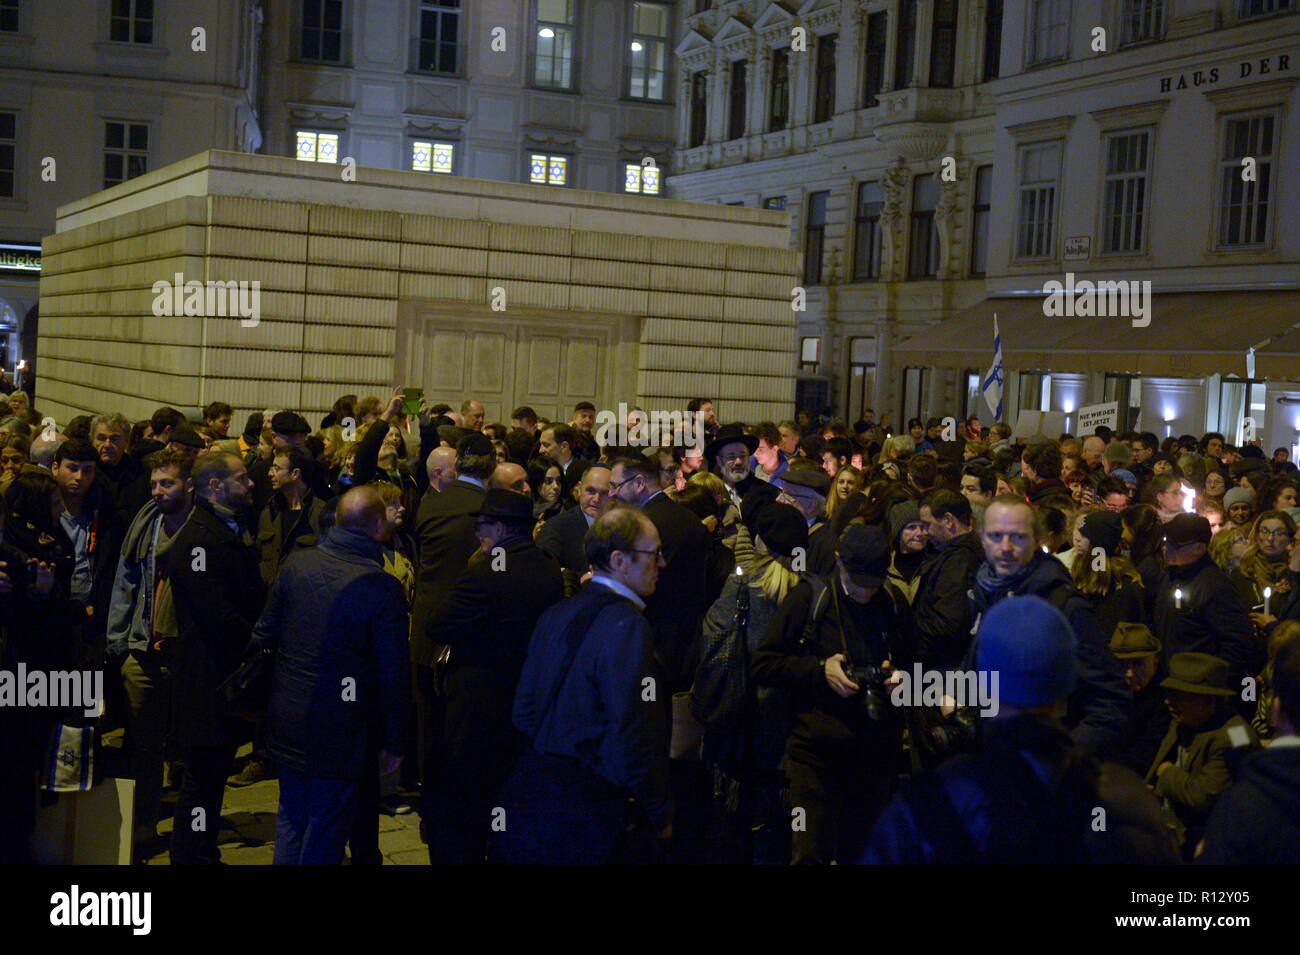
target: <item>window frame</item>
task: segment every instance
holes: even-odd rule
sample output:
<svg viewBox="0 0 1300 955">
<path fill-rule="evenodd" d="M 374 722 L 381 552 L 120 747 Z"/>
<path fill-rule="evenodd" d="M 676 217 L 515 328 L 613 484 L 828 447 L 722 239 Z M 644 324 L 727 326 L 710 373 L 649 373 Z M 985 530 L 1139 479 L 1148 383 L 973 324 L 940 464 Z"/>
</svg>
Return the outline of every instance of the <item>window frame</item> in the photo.
<svg viewBox="0 0 1300 955">
<path fill-rule="evenodd" d="M 304 55 L 303 48 L 304 35 L 306 31 L 305 18 L 305 10 L 306 0 L 296 0 L 296 13 L 294 39 L 294 62 L 324 66 L 351 67 L 351 49 L 352 33 L 350 29 L 351 9 L 350 0 L 320 0 L 323 10 L 326 3 L 337 2 L 340 7 L 339 56 L 337 60 Z M 323 53 L 324 44 L 323 38 L 319 46 Z M 322 25 L 321 32 L 322 38 L 326 31 Z"/>
<path fill-rule="evenodd" d="M 1031 68 L 1068 62 L 1070 55 L 1070 27 L 1072 23 L 1072 0 L 1029 0 L 1029 7 L 1026 22 L 1028 32 L 1026 56 L 1026 67 Z M 1060 30 L 1062 34 L 1062 51 L 1046 55 L 1039 48 L 1040 31 L 1039 26 L 1039 17 L 1045 5 L 1051 5 L 1053 13 L 1060 8 L 1064 9 L 1063 23 L 1052 23 L 1047 30 Z"/>
<path fill-rule="evenodd" d="M 580 57 L 578 32 L 581 16 L 581 0 L 562 0 L 571 4 L 571 23 L 560 23 L 552 21 L 543 21 L 540 17 L 542 0 L 533 0 L 532 8 L 528 78 L 528 86 L 535 89 L 566 93 L 579 93 Z M 569 82 L 568 86 L 538 81 L 538 66 L 540 55 L 538 51 L 539 30 L 543 27 L 560 28 L 568 34 L 570 43 L 568 60 Z"/>
<path fill-rule="evenodd" d="M 1245 12 L 1247 6 L 1253 0 L 1238 0 L 1233 9 L 1237 22 L 1247 22 L 1284 14 L 1295 12 L 1297 8 L 1294 0 L 1254 0 L 1254 2 L 1261 2 L 1265 3 L 1274 2 L 1278 4 L 1277 9 L 1267 10 L 1256 13 Z"/>
<path fill-rule="evenodd" d="M 804 247 L 803 266 L 803 279 L 805 285 L 815 286 L 824 284 L 825 234 L 828 216 L 830 189 L 810 191 L 807 195 L 804 208 L 805 218 L 803 232 Z M 814 200 L 820 197 L 823 204 L 822 213 L 822 222 L 813 223 L 813 208 Z M 815 264 L 815 276 L 809 266 Z M 816 252 L 814 256 L 814 237 Z"/>
<path fill-rule="evenodd" d="M 1119 48 L 1123 49 L 1158 42 L 1164 39 L 1168 24 L 1168 16 L 1169 0 L 1119 0 L 1117 15 L 1119 19 Z M 1129 30 L 1131 24 L 1147 19 L 1142 7 L 1156 7 L 1155 12 L 1150 17 L 1154 24 L 1151 35 L 1131 36 Z M 1134 12 L 1140 13 L 1135 18 Z M 1134 11 L 1135 6 L 1140 10 Z"/>
<path fill-rule="evenodd" d="M 663 197 L 664 193 L 663 182 L 663 170 L 657 164 L 652 167 L 639 163 L 623 160 L 623 195 L 637 195 L 655 198 Z M 644 173 L 647 168 L 654 168 L 656 172 L 656 189 L 652 192 L 645 191 L 644 184 Z M 628 173 L 632 168 L 636 168 L 638 172 L 636 189 L 628 189 Z"/>
<path fill-rule="evenodd" d="M 624 98 L 640 102 L 665 103 L 670 101 L 670 78 L 672 74 L 672 50 L 668 43 L 674 34 L 675 25 L 673 17 L 674 5 L 653 0 L 628 0 L 626 6 L 627 26 L 624 50 L 629 59 L 625 72 Z M 645 96 L 632 93 L 632 79 L 634 68 L 630 61 L 631 43 L 638 40 L 642 42 L 651 41 L 662 46 L 664 64 L 660 81 L 662 94 L 658 97 L 648 95 L 650 74 L 654 71 L 647 65 L 644 83 Z M 636 20 L 636 8 L 639 3 L 664 8 L 668 31 L 663 38 L 635 32 Z"/>
<path fill-rule="evenodd" d="M 0 116 L 12 117 L 13 127 L 12 139 L 0 137 L 0 147 L 9 146 L 12 151 L 11 165 L 7 168 L 0 165 L 0 175 L 7 172 L 10 178 L 10 190 L 7 194 L 0 191 L 0 201 L 11 202 L 20 199 L 19 178 L 20 159 L 19 155 L 20 149 L 19 132 L 21 115 L 17 109 L 0 109 Z"/>
<path fill-rule="evenodd" d="M 105 135 L 101 153 L 104 161 L 101 165 L 103 188 L 107 189 L 148 173 L 152 140 L 152 124 L 149 120 L 105 117 L 102 121 Z M 110 183 L 105 166 L 107 159 L 110 154 L 122 156 L 123 177 Z M 123 125 L 123 147 L 113 147 L 108 145 L 108 129 L 110 125 Z M 146 144 L 142 150 L 130 145 L 132 127 L 140 127 L 145 130 Z M 146 168 L 134 175 L 125 175 L 129 170 L 131 157 L 143 157 Z"/>
<path fill-rule="evenodd" d="M 415 21 L 411 36 L 411 71 L 422 75 L 460 77 L 464 75 L 464 45 L 460 38 L 466 8 L 462 5 L 451 7 L 446 5 L 450 0 L 417 0 L 414 4 Z M 450 43 L 456 63 L 451 71 L 440 69 L 436 65 L 428 67 L 421 66 L 421 53 L 427 43 L 439 50 L 449 44 L 441 35 L 441 26 L 436 39 L 426 40 L 423 30 L 425 12 L 434 14 L 435 23 L 441 24 L 443 15 L 454 14 L 456 22 L 454 39 Z M 440 61 L 435 57 L 435 65 Z"/>
<path fill-rule="evenodd" d="M 158 19 L 157 3 L 151 1 L 150 14 L 147 18 L 141 17 L 137 11 L 138 0 L 125 0 L 129 5 L 127 14 L 123 16 L 116 13 L 114 0 L 108 0 L 108 42 L 136 46 L 156 46 Z M 121 20 L 126 20 L 129 39 L 119 39 L 113 36 L 115 24 Z M 137 38 L 138 27 L 141 22 L 148 22 L 149 39 L 142 40 Z"/>
<path fill-rule="evenodd" d="M 776 132 L 790 128 L 791 116 L 790 104 L 791 100 L 790 51 L 789 46 L 772 49 L 772 62 L 768 85 L 767 132 Z M 782 64 L 782 78 L 779 85 L 781 95 L 778 97 L 778 62 Z M 780 102 L 780 125 L 777 124 L 777 108 Z"/>
<path fill-rule="evenodd" d="M 1004 0 L 986 0 L 985 11 L 981 73 L 982 81 L 987 82 L 1000 77 L 1001 45 L 1005 11 Z M 990 17 L 989 12 L 995 8 L 997 12 L 996 17 Z"/>
<path fill-rule="evenodd" d="M 457 175 L 460 162 L 460 143 L 454 139 L 416 136 L 408 136 L 407 143 L 407 171 L 426 172 L 432 175 Z M 434 167 L 433 158 L 433 150 L 439 146 L 451 146 L 452 154 L 451 167 L 445 170 L 440 170 Z M 414 148 L 421 143 L 426 143 L 430 149 L 430 170 L 415 169 L 415 163 Z"/>
<path fill-rule="evenodd" d="M 747 134 L 748 78 L 750 71 L 750 61 L 743 58 L 729 61 L 728 118 L 727 141 L 744 138 Z M 739 94 L 737 90 L 737 71 L 740 75 Z M 740 127 L 737 131 L 737 121 Z"/>
<path fill-rule="evenodd" d="M 908 218 L 908 244 L 907 281 L 936 278 L 939 264 L 939 238 L 935 214 L 943 187 L 936 174 L 931 172 L 913 175 Z M 928 178 L 934 188 L 934 206 L 928 209 L 917 209 L 918 186 Z M 918 248 L 917 233 L 918 223 L 925 223 L 926 234 L 924 271 L 917 269 L 917 252 Z"/>
<path fill-rule="evenodd" d="M 991 163 L 977 166 L 972 177 L 971 202 L 971 246 L 968 266 L 970 278 L 983 278 L 987 275 L 988 234 L 991 210 L 993 166 Z M 975 257 L 981 246 L 980 231 L 981 216 L 983 216 L 983 237 L 982 242 L 985 259 L 985 269 L 975 269 Z M 988 202 L 980 202 L 980 181 L 982 173 L 986 173 L 988 184 Z"/>
<path fill-rule="evenodd" d="M 879 95 L 883 90 L 886 75 L 888 50 L 889 10 L 876 10 L 867 14 L 863 21 L 863 55 L 862 108 L 872 108 L 879 105 Z M 873 30 L 870 23 L 878 18 L 879 29 Z M 872 87 L 873 77 L 875 81 L 874 91 Z"/>
<path fill-rule="evenodd" d="M 326 165 L 334 165 L 342 161 L 342 157 L 346 156 L 345 139 L 345 131 L 337 128 L 316 127 L 296 125 L 292 127 L 294 147 L 292 155 L 296 160 Z M 298 138 L 300 133 L 311 133 L 317 136 L 316 152 L 319 157 L 319 135 L 333 135 L 338 137 L 338 157 L 332 163 L 326 160 L 301 158 L 298 154 Z"/>
<path fill-rule="evenodd" d="M 830 33 L 817 36 L 817 49 L 812 80 L 812 105 L 811 122 L 815 124 L 832 121 L 836 111 L 836 93 L 838 46 L 838 33 Z"/>
<path fill-rule="evenodd" d="M 1101 193 L 1098 204 L 1100 219 L 1098 230 L 1099 241 L 1099 254 L 1105 256 L 1122 256 L 1141 255 L 1147 253 L 1152 187 L 1151 177 L 1154 164 L 1155 126 L 1150 125 L 1105 130 L 1102 134 L 1101 165 Z M 1140 221 L 1135 248 L 1110 248 L 1111 198 L 1111 182 L 1142 182 L 1142 204 L 1139 213 Z M 1140 175 L 1130 172 L 1108 172 L 1112 140 L 1145 136 L 1145 163 Z M 1131 226 L 1123 229 L 1125 235 L 1131 235 Z"/>
<path fill-rule="evenodd" d="M 1056 138 L 1017 143 L 1015 177 L 1017 198 L 1015 220 L 1015 235 L 1013 245 L 1014 261 L 1052 261 L 1058 258 L 1057 248 L 1060 212 L 1060 195 L 1064 166 L 1066 139 Z M 1030 254 L 1022 252 L 1021 235 L 1024 216 L 1024 194 L 1031 188 L 1041 191 L 1047 188 L 1045 179 L 1028 184 L 1024 182 L 1026 154 L 1033 150 L 1055 147 L 1057 151 L 1057 173 L 1050 186 L 1052 203 L 1046 241 L 1047 251 L 1041 254 Z"/>
<path fill-rule="evenodd" d="M 913 77 L 916 67 L 916 50 L 919 26 L 919 0 L 898 0 L 898 15 L 895 25 L 894 79 L 892 90 L 913 88 L 914 83 Z"/>
<path fill-rule="evenodd" d="M 883 235 L 880 225 L 880 213 L 883 209 L 884 201 L 884 192 L 878 179 L 857 182 L 855 190 L 853 277 L 854 282 L 880 281 Z M 863 195 L 865 188 L 874 185 L 880 190 L 879 208 L 874 216 L 863 214 Z M 871 247 L 869 258 L 874 267 L 869 267 L 865 273 L 860 269 L 863 254 L 864 229 L 867 229 L 866 238 Z"/>
<path fill-rule="evenodd" d="M 690 99 L 688 113 L 688 148 L 698 148 L 708 143 L 709 93 L 709 70 L 705 68 L 690 72 Z"/>
<path fill-rule="evenodd" d="M 11 29 L 7 29 L 0 25 L 0 34 L 7 34 L 13 36 L 21 35 L 23 20 L 21 0 L 0 0 L 0 22 L 3 22 L 3 14 L 7 11 L 11 11 L 16 25 Z"/>
<path fill-rule="evenodd" d="M 958 37 L 960 30 L 960 0 L 932 0 L 932 8 L 930 58 L 928 73 L 928 86 L 932 88 L 950 89 L 954 87 L 957 73 Z M 936 76 L 937 54 L 940 50 L 941 30 L 946 28 L 948 32 L 947 53 L 947 73 L 946 82 L 940 82 L 942 76 Z M 940 23 L 939 14 L 941 5 L 950 5 L 951 20 Z"/>
<path fill-rule="evenodd" d="M 576 156 L 572 153 L 556 150 L 546 150 L 541 152 L 527 148 L 524 154 L 524 184 L 541 185 L 559 188 L 573 188 Z M 532 180 L 531 168 L 533 159 L 539 156 L 545 157 L 547 182 L 536 182 Z M 550 166 L 555 158 L 562 158 L 565 162 L 565 182 L 550 182 Z"/>
<path fill-rule="evenodd" d="M 1271 248 L 1275 240 L 1278 198 L 1277 193 L 1281 179 L 1276 173 L 1282 132 L 1283 109 L 1279 104 L 1220 113 L 1218 117 L 1218 142 L 1216 166 L 1217 175 L 1213 243 L 1214 251 L 1258 250 Z M 1224 242 L 1223 237 L 1227 211 L 1225 187 L 1228 182 L 1240 183 L 1241 157 L 1224 158 L 1223 154 L 1228 147 L 1229 125 L 1235 122 L 1247 122 L 1264 118 L 1272 118 L 1271 149 L 1267 156 L 1267 164 L 1260 163 L 1261 152 L 1253 149 L 1244 155 L 1254 155 L 1257 161 L 1257 179 L 1251 184 L 1257 192 L 1260 181 L 1258 170 L 1266 166 L 1269 172 L 1269 185 L 1264 239 L 1253 242 Z"/>
</svg>

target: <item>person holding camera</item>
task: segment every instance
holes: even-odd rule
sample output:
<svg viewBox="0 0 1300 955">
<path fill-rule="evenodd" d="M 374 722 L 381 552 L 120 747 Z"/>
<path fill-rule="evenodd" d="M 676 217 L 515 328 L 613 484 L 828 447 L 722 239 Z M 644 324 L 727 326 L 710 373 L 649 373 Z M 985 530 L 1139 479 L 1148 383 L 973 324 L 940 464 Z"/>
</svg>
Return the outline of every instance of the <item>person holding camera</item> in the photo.
<svg viewBox="0 0 1300 955">
<path fill-rule="evenodd" d="M 804 579 L 789 592 L 771 621 L 753 657 L 752 671 L 755 683 L 788 691 L 795 717 L 783 761 L 791 793 L 792 863 L 799 864 L 849 863 L 859 858 L 876 817 L 891 795 L 902 751 L 902 713 L 889 702 L 886 681 L 891 673 L 890 654 L 900 635 L 900 621 L 884 585 L 890 558 L 889 542 L 879 527 L 852 524 L 838 541 L 835 568 L 829 575 Z"/>
</svg>

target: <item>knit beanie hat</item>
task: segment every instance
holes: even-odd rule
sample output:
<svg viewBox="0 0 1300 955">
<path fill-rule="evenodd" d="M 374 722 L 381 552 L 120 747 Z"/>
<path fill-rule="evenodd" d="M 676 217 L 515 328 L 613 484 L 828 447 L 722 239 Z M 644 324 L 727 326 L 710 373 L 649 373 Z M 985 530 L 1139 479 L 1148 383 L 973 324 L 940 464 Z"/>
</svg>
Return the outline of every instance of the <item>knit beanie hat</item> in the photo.
<svg viewBox="0 0 1300 955">
<path fill-rule="evenodd" d="M 1223 498 L 1225 510 L 1229 508 L 1234 504 L 1242 503 L 1249 504 L 1253 501 L 1253 490 L 1247 487 L 1237 487 L 1229 488 Z"/>
<path fill-rule="evenodd" d="M 1109 511 L 1091 511 L 1084 517 L 1079 527 L 1079 531 L 1095 547 L 1101 547 L 1107 555 L 1113 555 L 1121 542 L 1123 527 L 1120 515 Z"/>
<path fill-rule="evenodd" d="M 888 511 L 887 518 L 890 537 L 892 544 L 896 547 L 900 546 L 900 539 L 902 531 L 909 523 L 920 521 L 919 506 L 915 501 L 907 500 L 893 505 Z"/>
<path fill-rule="evenodd" d="M 1045 600 L 1034 595 L 1004 598 L 984 615 L 978 634 L 977 669 L 997 674 L 997 697 L 1000 702 L 1021 707 L 1050 705 L 1068 697 L 1075 685 L 1076 637 L 1063 614 Z"/>
</svg>

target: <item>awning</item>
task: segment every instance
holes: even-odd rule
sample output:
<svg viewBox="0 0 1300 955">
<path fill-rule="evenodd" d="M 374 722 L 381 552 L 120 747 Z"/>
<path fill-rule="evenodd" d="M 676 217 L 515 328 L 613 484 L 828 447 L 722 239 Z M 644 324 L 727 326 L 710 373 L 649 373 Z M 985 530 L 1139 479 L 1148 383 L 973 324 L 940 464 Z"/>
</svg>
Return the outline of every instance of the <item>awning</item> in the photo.
<svg viewBox="0 0 1300 955">
<path fill-rule="evenodd" d="M 1256 347 L 1256 378 L 1300 379 L 1300 289 L 1152 293 L 1148 326 L 1134 328 L 1130 317 L 1060 317 L 1044 315 L 1044 299 L 1039 295 L 991 298 L 898 343 L 890 352 L 897 365 L 987 369 L 992 357 L 993 313 L 997 314 L 1004 360 L 1008 369 L 1064 373 L 1106 372 L 1161 377 L 1201 377 L 1217 373 L 1245 377 L 1247 349 Z"/>
</svg>

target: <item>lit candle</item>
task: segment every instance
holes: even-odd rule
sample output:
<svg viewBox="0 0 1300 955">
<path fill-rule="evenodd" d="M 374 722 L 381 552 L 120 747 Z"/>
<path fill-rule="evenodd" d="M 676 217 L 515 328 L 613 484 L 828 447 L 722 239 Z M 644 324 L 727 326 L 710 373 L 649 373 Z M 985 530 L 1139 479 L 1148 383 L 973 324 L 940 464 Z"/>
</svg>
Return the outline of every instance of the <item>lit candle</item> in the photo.
<svg viewBox="0 0 1300 955">
<path fill-rule="evenodd" d="M 1181 609 L 1182 595 L 1181 589 L 1175 589 L 1174 593 L 1175 601 L 1175 609 Z"/>
<path fill-rule="evenodd" d="M 1268 616 L 1269 612 L 1269 604 L 1272 591 L 1271 588 L 1266 586 L 1263 590 L 1263 595 L 1264 599 L 1263 604 L 1263 613 Z"/>
</svg>

